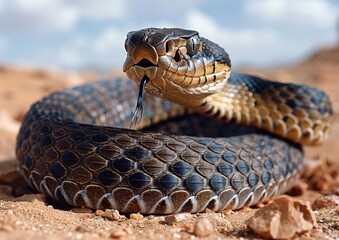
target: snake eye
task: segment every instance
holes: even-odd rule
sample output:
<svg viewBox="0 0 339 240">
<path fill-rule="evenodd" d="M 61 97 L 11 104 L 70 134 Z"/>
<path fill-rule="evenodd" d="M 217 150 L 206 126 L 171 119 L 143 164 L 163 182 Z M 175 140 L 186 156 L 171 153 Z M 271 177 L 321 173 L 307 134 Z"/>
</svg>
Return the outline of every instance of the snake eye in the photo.
<svg viewBox="0 0 339 240">
<path fill-rule="evenodd" d="M 187 50 L 187 54 L 191 56 L 195 55 L 198 51 L 200 46 L 200 38 L 196 35 L 194 36 L 193 36 L 187 40 L 186 46 Z"/>
</svg>

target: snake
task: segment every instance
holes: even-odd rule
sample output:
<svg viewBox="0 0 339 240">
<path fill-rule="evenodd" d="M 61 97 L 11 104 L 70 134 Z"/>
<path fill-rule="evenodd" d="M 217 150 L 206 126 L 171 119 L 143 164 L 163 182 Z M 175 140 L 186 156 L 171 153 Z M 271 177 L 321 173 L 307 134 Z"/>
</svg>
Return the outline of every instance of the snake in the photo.
<svg viewBox="0 0 339 240">
<path fill-rule="evenodd" d="M 303 165 L 303 144 L 314 145 L 322 143 L 329 134 L 332 116 L 332 107 L 328 96 L 322 91 L 306 85 L 277 82 L 231 71 L 231 62 L 228 53 L 216 43 L 200 36 L 197 31 L 177 28 L 148 28 L 128 33 L 125 42 L 127 56 L 122 69 L 129 78 L 117 78 L 91 82 L 52 93 L 33 104 L 25 116 L 17 138 L 16 151 L 20 172 L 31 188 L 62 204 L 93 209 L 115 209 L 122 213 L 167 214 L 186 212 L 221 211 L 227 209 L 237 209 L 268 200 L 290 189 L 298 177 Z"/>
</svg>

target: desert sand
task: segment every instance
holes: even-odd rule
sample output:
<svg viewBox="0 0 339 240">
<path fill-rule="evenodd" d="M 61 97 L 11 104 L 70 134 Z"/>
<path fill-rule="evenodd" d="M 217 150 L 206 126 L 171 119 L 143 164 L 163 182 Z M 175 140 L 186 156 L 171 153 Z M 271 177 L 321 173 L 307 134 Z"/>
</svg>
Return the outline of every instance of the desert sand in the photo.
<svg viewBox="0 0 339 240">
<path fill-rule="evenodd" d="M 188 214 L 180 215 L 171 219 L 165 216 L 144 216 L 140 214 L 122 215 L 113 211 L 105 212 L 61 206 L 46 199 L 43 195 L 35 193 L 27 186 L 17 170 L 17 164 L 14 151 L 15 147 L 15 139 L 23 116 L 31 104 L 50 92 L 67 87 L 98 79 L 100 75 L 85 73 L 81 74 L 56 72 L 32 69 L 22 67 L 0 66 L 0 224 L 0 239 L 134 239 L 200 239 L 195 228 L 198 222 L 205 222 L 201 218 L 210 220 L 206 224 L 209 232 L 204 239 L 262 239 L 248 228 L 246 223 L 264 204 L 235 211 L 226 211 L 219 213 L 209 212 L 198 214 Z M 318 226 L 304 233 L 296 235 L 294 239 L 339 239 L 339 233 L 339 97 L 339 46 L 320 50 L 301 63 L 288 67 L 259 72 L 254 70 L 243 70 L 267 78 L 287 82 L 305 83 L 319 88 L 328 93 L 333 103 L 334 115 L 334 122 L 331 136 L 322 146 L 305 148 L 306 165 L 300 181 L 296 185 L 289 194 L 297 199 L 311 203 Z"/>
</svg>

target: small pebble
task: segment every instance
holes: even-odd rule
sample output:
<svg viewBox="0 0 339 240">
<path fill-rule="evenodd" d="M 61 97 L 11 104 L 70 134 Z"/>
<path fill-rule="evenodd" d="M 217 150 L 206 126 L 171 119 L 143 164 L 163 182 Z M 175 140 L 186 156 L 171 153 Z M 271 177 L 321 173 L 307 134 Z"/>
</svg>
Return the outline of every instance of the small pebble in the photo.
<svg viewBox="0 0 339 240">
<path fill-rule="evenodd" d="M 143 215 L 139 213 L 134 213 L 130 214 L 130 219 L 135 220 L 141 220 L 143 217 Z"/>
<path fill-rule="evenodd" d="M 182 227 L 184 231 L 189 232 L 193 232 L 193 228 L 192 224 L 189 224 L 187 223 L 182 226 Z"/>
<path fill-rule="evenodd" d="M 256 208 L 261 208 L 265 206 L 267 204 L 265 204 L 261 202 L 260 202 L 256 204 L 255 205 Z"/>
<path fill-rule="evenodd" d="M 118 231 L 113 232 L 110 234 L 110 238 L 120 238 L 128 235 L 127 232 L 126 232 L 122 230 L 118 230 Z"/>
<path fill-rule="evenodd" d="M 177 213 L 179 214 L 174 214 L 166 216 L 165 219 L 165 223 L 167 224 L 171 224 L 179 222 L 191 218 L 192 215 L 189 213 Z"/>
<path fill-rule="evenodd" d="M 6 211 L 8 212 L 6 214 L 10 216 L 13 215 L 13 211 L 14 210 L 10 209 Z"/>
<path fill-rule="evenodd" d="M 149 220 L 151 220 L 155 219 L 155 216 L 154 215 L 151 215 L 147 216 L 148 221 Z"/>
<path fill-rule="evenodd" d="M 108 219 L 114 221 L 122 220 L 126 218 L 125 216 L 120 215 L 119 211 L 112 209 L 107 209 L 104 211 L 100 210 L 96 210 L 95 215 L 103 217 Z"/>
<path fill-rule="evenodd" d="M 213 231 L 213 226 L 210 221 L 206 218 L 201 218 L 203 217 L 199 218 L 195 221 L 193 232 L 195 236 L 200 237 L 206 237 L 212 234 L 214 230 Z"/>
</svg>

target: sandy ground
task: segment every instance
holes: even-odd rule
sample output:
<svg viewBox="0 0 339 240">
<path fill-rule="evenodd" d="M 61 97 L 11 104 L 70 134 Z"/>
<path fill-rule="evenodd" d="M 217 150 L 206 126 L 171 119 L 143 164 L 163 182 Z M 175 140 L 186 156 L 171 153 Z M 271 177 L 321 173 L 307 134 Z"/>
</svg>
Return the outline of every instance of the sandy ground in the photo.
<svg viewBox="0 0 339 240">
<path fill-rule="evenodd" d="M 110 239 L 114 238 L 135 239 L 198 239 L 193 233 L 193 225 L 198 218 L 203 217 L 209 219 L 213 227 L 213 232 L 205 239 L 261 239 L 246 227 L 246 222 L 255 212 L 258 208 L 246 208 L 236 211 L 227 211 L 220 213 L 185 214 L 183 220 L 167 223 L 165 216 L 144 216 L 136 214 L 127 216 L 117 216 L 112 220 L 102 216 L 101 212 L 96 212 L 86 209 L 77 209 L 60 206 L 45 199 L 43 195 L 37 194 L 30 190 L 16 170 L 17 165 L 14 152 L 15 139 L 22 117 L 32 103 L 52 91 L 98 78 L 95 74 L 77 74 L 50 72 L 22 68 L 0 67 L 0 216 L 0 239 Z M 259 75 L 282 81 L 290 81 L 310 84 L 326 91 L 332 99 L 335 116 L 332 134 L 329 140 L 321 146 L 313 148 L 307 147 L 305 151 L 307 160 L 306 169 L 301 180 L 292 193 L 296 198 L 312 202 L 326 195 L 339 196 L 339 118 L 339 83 L 338 79 L 339 71 L 339 48 L 322 49 L 305 61 L 292 67 L 260 73 L 250 70 L 245 72 L 254 72 Z M 334 200 L 324 203 L 314 211 L 319 226 L 310 231 L 297 236 L 296 239 L 339 239 L 339 203 Z"/>
</svg>

